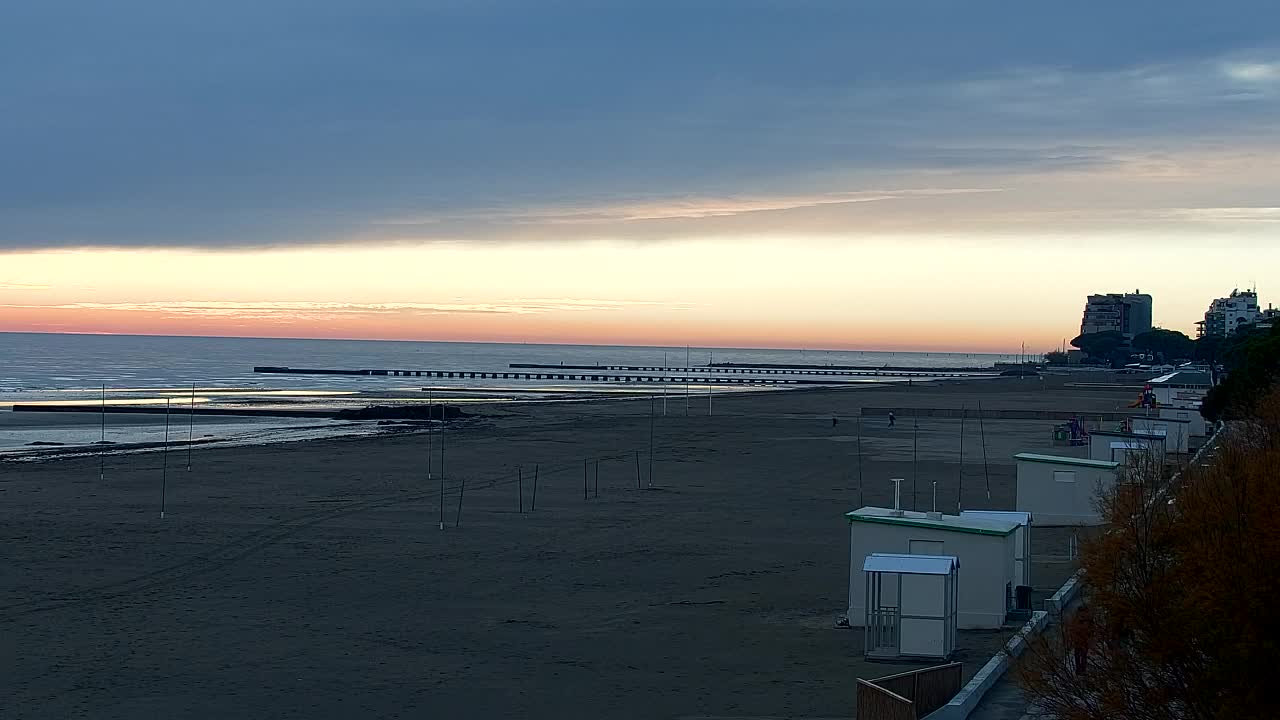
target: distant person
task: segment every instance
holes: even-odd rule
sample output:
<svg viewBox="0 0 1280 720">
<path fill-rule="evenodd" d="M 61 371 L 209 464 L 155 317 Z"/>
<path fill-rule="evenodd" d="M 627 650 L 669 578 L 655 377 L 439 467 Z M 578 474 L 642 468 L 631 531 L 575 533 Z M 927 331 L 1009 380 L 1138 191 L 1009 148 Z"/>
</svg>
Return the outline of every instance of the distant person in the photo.
<svg viewBox="0 0 1280 720">
<path fill-rule="evenodd" d="M 888 424 L 890 428 L 894 427 L 896 423 L 896 418 L 894 412 L 890 411 L 888 414 Z"/>
<path fill-rule="evenodd" d="M 833 412 L 832 419 L 832 427 L 835 428 L 838 424 L 838 419 L 837 415 Z"/>
<path fill-rule="evenodd" d="M 1068 621 L 1068 639 L 1071 644 L 1075 671 L 1077 675 L 1083 675 L 1087 672 L 1089 648 L 1093 640 L 1094 629 L 1091 611 L 1087 604 L 1082 604 L 1074 616 Z"/>
</svg>

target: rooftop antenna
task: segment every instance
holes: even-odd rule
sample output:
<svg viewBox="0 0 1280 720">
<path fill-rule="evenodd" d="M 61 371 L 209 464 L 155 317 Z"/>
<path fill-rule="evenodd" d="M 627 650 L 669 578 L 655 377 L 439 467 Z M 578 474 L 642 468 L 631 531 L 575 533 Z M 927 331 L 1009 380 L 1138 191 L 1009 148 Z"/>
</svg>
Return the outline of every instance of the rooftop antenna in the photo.
<svg viewBox="0 0 1280 720">
<path fill-rule="evenodd" d="M 937 481 L 932 481 L 932 509 L 927 515 L 928 518 L 936 520 L 942 520 L 942 513 L 937 510 Z"/>
<path fill-rule="evenodd" d="M 897 517 L 903 517 L 904 513 L 900 506 L 900 498 L 901 484 L 904 480 L 901 478 L 890 479 L 894 486 L 894 506 L 891 515 Z"/>
</svg>

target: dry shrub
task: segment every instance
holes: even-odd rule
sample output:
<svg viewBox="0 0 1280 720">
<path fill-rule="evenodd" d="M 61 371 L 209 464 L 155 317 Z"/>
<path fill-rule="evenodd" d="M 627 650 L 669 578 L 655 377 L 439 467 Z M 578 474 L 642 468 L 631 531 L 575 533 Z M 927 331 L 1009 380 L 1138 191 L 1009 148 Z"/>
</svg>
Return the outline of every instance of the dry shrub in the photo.
<svg viewBox="0 0 1280 720">
<path fill-rule="evenodd" d="M 1239 719 L 1280 717 L 1280 683 L 1272 687 L 1274 672 L 1280 665 L 1280 441 L 1280 392 L 1279 388 L 1260 400 L 1250 418 L 1229 424 L 1214 448 L 1171 480 L 1151 466 L 1129 476 L 1130 486 L 1101 500 L 1110 531 L 1083 545 L 1081 561 L 1086 583 L 1085 609 L 1034 642 L 1017 667 L 1018 676 L 1029 695 L 1051 715 L 1065 720 L 1223 718 Z"/>
</svg>

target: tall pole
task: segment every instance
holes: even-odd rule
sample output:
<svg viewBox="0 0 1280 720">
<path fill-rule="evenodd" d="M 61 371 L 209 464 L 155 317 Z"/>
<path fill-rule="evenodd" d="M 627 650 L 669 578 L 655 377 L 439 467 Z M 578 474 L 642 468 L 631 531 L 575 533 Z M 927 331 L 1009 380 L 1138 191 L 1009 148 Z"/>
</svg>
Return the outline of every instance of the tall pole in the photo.
<svg viewBox="0 0 1280 720">
<path fill-rule="evenodd" d="M 649 448 L 648 466 L 648 487 L 652 487 L 653 483 L 654 453 L 654 419 L 655 415 L 654 398 L 651 394 L 650 399 Z"/>
<path fill-rule="evenodd" d="M 432 454 L 432 440 L 433 430 L 430 423 L 434 418 L 434 408 L 430 392 L 429 391 L 428 397 L 427 455 L 428 465 L 427 463 L 428 479 L 429 483 L 433 478 L 432 465 L 433 461 Z"/>
<path fill-rule="evenodd" d="M 171 400 L 166 397 L 165 429 L 164 444 L 162 454 L 163 459 L 162 470 L 162 493 L 160 515 L 161 519 L 165 518 L 167 486 L 167 457 L 169 442 L 170 408 Z"/>
<path fill-rule="evenodd" d="M 440 515 L 439 526 L 440 530 L 444 530 L 444 524 L 445 482 L 445 446 L 444 407 L 442 404 L 440 436 L 441 474 L 439 488 L 439 495 Z"/>
<path fill-rule="evenodd" d="M 194 382 L 192 388 L 189 412 L 188 456 L 187 459 L 187 471 L 191 472 L 192 460 L 193 425 L 196 385 Z"/>
<path fill-rule="evenodd" d="M 663 416 L 666 417 L 667 413 L 667 389 L 668 381 L 667 383 L 668 363 L 668 353 L 664 351 L 664 376 L 662 384 L 663 392 Z"/>
<path fill-rule="evenodd" d="M 690 396 L 690 390 L 689 377 L 688 377 L 690 370 L 690 348 L 687 344 L 686 349 L 686 363 L 685 367 L 686 383 L 686 392 L 685 415 L 689 416 Z"/>
<path fill-rule="evenodd" d="M 913 416 L 913 475 L 912 498 L 912 511 L 917 510 L 918 459 L 918 418 Z"/>
<path fill-rule="evenodd" d="M 857 420 L 857 471 L 859 498 L 859 507 L 863 507 L 863 482 L 861 438 L 862 440 L 861 425 L 861 410 Z"/>
<path fill-rule="evenodd" d="M 106 400 L 105 383 L 102 387 L 101 422 L 101 430 L 100 451 L 99 455 L 100 459 L 100 481 L 104 481 L 105 459 L 105 436 L 106 414 Z"/>
<path fill-rule="evenodd" d="M 984 414 L 982 410 L 980 400 L 978 403 L 978 409 L 980 425 L 980 437 L 982 446 L 984 469 L 984 476 L 986 484 L 986 494 L 987 500 L 990 500 L 990 485 L 989 470 L 987 458 L 987 451 L 985 441 L 985 437 Z"/>
<path fill-rule="evenodd" d="M 962 413 L 960 429 L 960 441 L 958 481 L 957 498 L 957 513 L 961 512 L 963 479 L 964 459 L 964 431 L 966 409 L 962 405 Z"/>
</svg>

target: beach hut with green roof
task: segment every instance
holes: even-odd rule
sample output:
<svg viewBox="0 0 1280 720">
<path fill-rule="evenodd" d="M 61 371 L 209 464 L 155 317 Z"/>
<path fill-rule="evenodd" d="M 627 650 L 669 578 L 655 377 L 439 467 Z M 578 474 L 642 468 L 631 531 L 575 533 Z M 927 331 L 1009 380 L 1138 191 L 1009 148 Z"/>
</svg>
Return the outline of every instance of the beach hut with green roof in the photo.
<svg viewBox="0 0 1280 720">
<path fill-rule="evenodd" d="M 956 590 L 956 623 L 959 629 L 992 629 L 1001 627 L 1013 605 L 1014 589 L 1018 582 L 1014 566 L 1018 551 L 1015 535 L 1019 525 L 1016 520 L 957 516 L 933 512 L 927 513 L 876 507 L 864 507 L 844 514 L 849 526 L 850 564 L 847 618 L 853 626 L 865 621 L 867 594 L 865 564 L 867 557 L 879 553 L 955 557 L 963 571 Z"/>
<path fill-rule="evenodd" d="M 1033 524 L 1039 526 L 1065 526 L 1100 525 L 1103 520 L 1097 506 L 1099 494 L 1110 492 L 1115 484 L 1120 463 L 1114 461 L 1030 453 L 1020 453 L 1015 456 L 1017 479 L 1016 509 L 1031 514 Z"/>
</svg>

